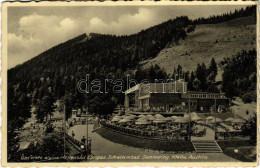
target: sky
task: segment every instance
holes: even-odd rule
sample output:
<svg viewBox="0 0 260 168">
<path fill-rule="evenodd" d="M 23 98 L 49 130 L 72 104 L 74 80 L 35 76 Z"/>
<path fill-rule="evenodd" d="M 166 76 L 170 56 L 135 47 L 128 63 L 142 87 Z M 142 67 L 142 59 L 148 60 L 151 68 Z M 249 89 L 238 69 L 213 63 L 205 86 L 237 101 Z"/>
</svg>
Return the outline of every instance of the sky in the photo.
<svg viewBox="0 0 260 168">
<path fill-rule="evenodd" d="M 84 33 L 96 33 L 122 35 L 129 35 L 163 22 L 178 16 L 187 16 L 191 19 L 195 19 L 201 17 L 208 17 L 208 16 L 221 14 L 245 7 L 240 5 L 227 5 L 223 6 L 219 5 L 209 6 L 187 6 L 182 6 L 108 6 L 92 7 L 88 6 L 60 7 L 8 7 L 8 21 L 7 19 L 8 32 L 7 36 L 8 42 L 8 67 L 9 69 L 34 57 L 46 50 L 58 44 L 66 41 Z"/>
</svg>

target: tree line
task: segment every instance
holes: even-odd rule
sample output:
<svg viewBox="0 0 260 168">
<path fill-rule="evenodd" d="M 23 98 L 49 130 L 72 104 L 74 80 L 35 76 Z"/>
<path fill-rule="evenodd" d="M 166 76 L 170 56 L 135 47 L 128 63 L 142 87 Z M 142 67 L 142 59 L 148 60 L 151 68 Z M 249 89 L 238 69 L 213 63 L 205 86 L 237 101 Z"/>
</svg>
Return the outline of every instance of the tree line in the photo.
<svg viewBox="0 0 260 168">
<path fill-rule="evenodd" d="M 132 76 L 139 80 L 145 77 L 152 80 L 156 78 L 166 79 L 171 74 L 167 74 L 163 69 L 156 65 L 144 70 L 140 68 L 139 63 L 140 61 L 155 57 L 168 43 L 173 43 L 178 44 L 180 40 L 185 39 L 188 33 L 194 31 L 196 28 L 195 24 L 199 24 L 199 21 L 192 21 L 186 16 L 176 18 L 129 36 L 120 36 L 96 34 L 93 33 L 88 35 L 84 34 L 66 42 L 58 45 L 44 52 L 21 65 L 16 66 L 8 71 L 8 121 L 14 121 L 15 125 L 23 125 L 17 121 L 30 118 L 30 112 L 31 106 L 36 106 L 37 119 L 41 122 L 52 116 L 50 111 L 55 108 L 48 106 L 53 102 L 62 98 L 67 105 L 67 111 L 73 108 L 77 108 L 84 105 L 89 107 L 90 112 L 97 113 L 104 113 L 111 112 L 117 104 L 123 104 L 123 95 L 110 93 L 106 94 L 79 94 L 77 88 L 76 84 L 80 79 L 84 78 L 86 74 L 90 74 L 90 80 L 97 79 L 103 80 L 107 78 L 114 79 L 121 79 L 125 78 L 126 74 L 132 74 Z M 213 59 L 208 69 L 204 63 L 198 64 L 197 68 L 195 72 L 185 72 L 184 76 L 189 82 L 189 90 L 212 91 L 217 92 L 219 91 L 214 82 L 217 72 L 215 62 Z M 254 17 L 253 6 L 237 12 L 245 14 L 241 15 L 236 14 L 236 17 L 251 15 Z M 177 67 L 175 73 L 180 71 L 181 67 Z M 226 16 L 219 16 L 224 21 Z M 228 15 L 235 15 L 236 11 Z M 109 92 L 113 86 L 109 86 Z M 212 20 L 211 17 L 205 20 Z M 215 20 L 216 23 L 220 22 Z"/>
</svg>

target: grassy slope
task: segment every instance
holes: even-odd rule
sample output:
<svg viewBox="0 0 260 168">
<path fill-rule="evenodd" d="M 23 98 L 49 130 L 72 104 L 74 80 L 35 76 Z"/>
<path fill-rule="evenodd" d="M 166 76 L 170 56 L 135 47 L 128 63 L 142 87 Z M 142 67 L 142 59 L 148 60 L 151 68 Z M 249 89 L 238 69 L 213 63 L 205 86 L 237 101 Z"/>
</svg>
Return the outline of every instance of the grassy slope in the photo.
<svg viewBox="0 0 260 168">
<path fill-rule="evenodd" d="M 172 73 L 174 68 L 179 64 L 183 67 L 185 71 L 190 70 L 188 71 L 195 70 L 197 66 L 197 63 L 201 63 L 203 62 L 207 65 L 209 64 L 211 59 L 214 57 L 217 62 L 221 61 L 225 57 L 230 57 L 243 49 L 248 50 L 256 48 L 256 27 L 253 19 L 249 17 L 244 17 L 221 23 L 217 24 L 211 24 L 197 25 L 197 26 L 194 32 L 188 34 L 188 36 L 185 40 L 181 41 L 179 45 L 174 44 L 170 44 L 159 53 L 158 56 L 150 60 L 141 63 L 146 63 L 143 68 L 147 68 L 151 65 L 157 64 L 161 67 L 165 69 L 167 73 Z M 220 69 L 216 80 L 221 80 L 221 73 Z"/>
<path fill-rule="evenodd" d="M 243 103 L 243 101 L 238 97 L 236 97 L 236 99 L 232 101 L 234 105 L 231 106 L 232 109 L 235 116 L 239 116 L 239 117 L 244 119 L 248 119 L 252 117 L 253 117 L 256 112 L 257 108 L 257 103 L 255 102 L 247 103 Z M 247 116 L 246 111 L 250 112 L 249 113 Z"/>
</svg>

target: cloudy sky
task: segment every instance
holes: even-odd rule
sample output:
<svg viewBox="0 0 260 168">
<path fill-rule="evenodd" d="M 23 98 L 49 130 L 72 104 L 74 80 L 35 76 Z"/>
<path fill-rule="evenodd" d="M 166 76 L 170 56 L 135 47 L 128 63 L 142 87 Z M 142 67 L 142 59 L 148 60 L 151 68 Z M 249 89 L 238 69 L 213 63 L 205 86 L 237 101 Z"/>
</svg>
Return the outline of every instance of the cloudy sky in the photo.
<svg viewBox="0 0 260 168">
<path fill-rule="evenodd" d="M 192 19 L 200 17 L 207 17 L 211 15 L 216 15 L 242 8 L 243 6 L 227 6 L 160 6 L 156 6 L 107 7 L 81 7 L 77 6 L 73 7 L 8 7 L 8 68 L 12 68 L 16 65 L 24 62 L 55 45 L 68 40 L 80 34 L 93 32 L 98 33 L 122 35 L 123 34 L 127 35 L 139 32 L 141 30 L 178 16 L 185 15 Z"/>
</svg>

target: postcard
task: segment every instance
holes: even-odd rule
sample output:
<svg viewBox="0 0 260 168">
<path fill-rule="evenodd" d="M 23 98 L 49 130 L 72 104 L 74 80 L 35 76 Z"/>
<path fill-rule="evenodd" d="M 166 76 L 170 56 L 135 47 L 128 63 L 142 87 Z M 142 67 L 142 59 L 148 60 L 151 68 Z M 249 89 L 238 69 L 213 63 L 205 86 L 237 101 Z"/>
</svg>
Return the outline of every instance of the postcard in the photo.
<svg viewBox="0 0 260 168">
<path fill-rule="evenodd" d="M 133 2 L 38 2 L 18 3 L 4 2 L 2 8 L 2 137 L 2 165 L 23 167 L 40 166 L 115 166 L 214 166 L 256 166 L 258 162 L 259 126 L 258 86 L 259 26 L 258 3 L 253 1 L 215 2 Z"/>
</svg>

